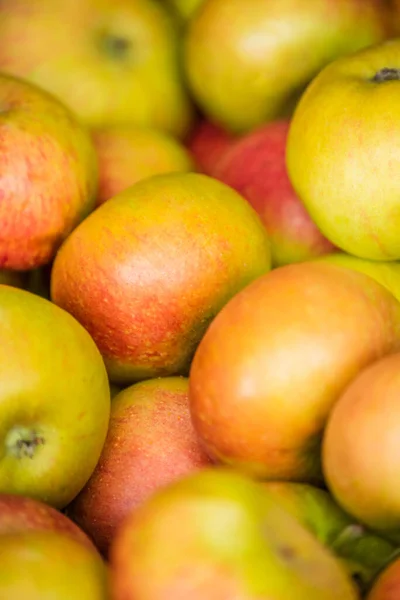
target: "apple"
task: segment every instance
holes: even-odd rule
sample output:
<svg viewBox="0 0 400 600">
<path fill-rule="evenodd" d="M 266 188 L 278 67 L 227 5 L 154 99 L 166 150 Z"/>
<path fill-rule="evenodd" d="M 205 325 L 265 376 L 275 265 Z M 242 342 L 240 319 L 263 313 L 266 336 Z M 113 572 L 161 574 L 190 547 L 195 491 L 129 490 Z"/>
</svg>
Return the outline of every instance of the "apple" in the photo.
<svg viewBox="0 0 400 600">
<path fill-rule="evenodd" d="M 90 549 L 94 550 L 95 546 L 89 537 L 70 519 L 64 514 L 50 506 L 42 502 L 27 497 L 10 494 L 0 494 L 0 537 L 6 534 L 26 533 L 28 530 L 41 531 L 52 531 L 59 532 L 72 538 Z"/>
<path fill-rule="evenodd" d="M 334 264 L 349 268 L 367 274 L 387 289 L 400 301 L 400 263 L 392 261 L 382 262 L 363 259 L 341 252 L 336 252 L 331 254 L 327 254 L 316 259 L 326 263 Z"/>
<path fill-rule="evenodd" d="M 292 121 L 287 143 L 287 162 L 290 179 L 310 215 L 327 238 L 344 251 L 365 259 L 387 261 L 400 259 L 400 238 L 398 234 L 400 181 L 400 150 L 397 143 L 400 132 L 400 40 L 392 40 L 335 61 L 326 67 L 314 80 L 301 99 Z"/>
<path fill-rule="evenodd" d="M 212 322 L 197 348 L 190 370 L 190 404 L 194 426 L 207 452 L 213 459 L 233 466 L 261 479 L 320 483 L 322 479 L 320 456 L 320 441 L 329 413 L 347 384 L 366 366 L 387 353 L 400 348 L 400 305 L 391 293 L 367 275 L 339 266 L 314 262 L 305 262 L 277 268 L 253 282 L 231 299 Z"/>
<path fill-rule="evenodd" d="M 257 214 L 241 196 L 227 186 L 201 173 L 159 175 L 143 180 L 102 205 L 71 234 L 58 253 L 52 270 L 51 295 L 53 302 L 70 312 L 92 335 L 104 357 L 111 382 L 125 384 L 160 376 L 187 375 L 194 351 L 212 319 L 231 297 L 253 280 L 270 269 L 270 248 L 267 234 Z"/>
<path fill-rule="evenodd" d="M 328 486 L 339 504 L 350 514 L 374 530 L 384 533 L 388 538 L 400 543 L 400 491 L 396 481 L 397 458 L 400 444 L 398 438 L 400 419 L 400 412 L 398 401 L 400 390 L 400 353 L 397 352 L 383 358 L 362 371 L 350 384 L 341 396 L 333 410 L 328 421 L 323 442 L 323 467 Z"/>
<path fill-rule="evenodd" d="M 68 515 L 90 534 L 99 549 L 106 554 L 118 528 L 129 513 L 140 505 L 159 488 L 195 470 L 209 465 L 210 461 L 200 445 L 190 420 L 188 392 L 188 382 L 186 378 L 171 377 L 146 381 L 127 388 L 113 399 L 108 436 L 98 464 L 88 483 L 68 509 Z"/>
<path fill-rule="evenodd" d="M 185 40 L 185 69 L 192 92 L 198 104 L 207 117 L 232 132 L 243 133 L 263 124 L 291 113 L 302 91 L 321 68 L 339 56 L 345 55 L 385 39 L 387 35 L 383 8 L 380 0 L 268 0 L 213 0 L 204 4 L 202 8 L 189 23 Z"/>
<path fill-rule="evenodd" d="M 0 220 L 2 224 L 0 244 L 0 268 L 20 271 L 33 269 L 49 261 L 63 240 L 78 223 L 94 208 L 97 185 L 97 164 L 95 151 L 88 133 L 59 101 L 35 86 L 19 79 L 0 73 L 0 150 L 2 158 L 2 168 L 0 180 Z"/>
<path fill-rule="evenodd" d="M 220 127 L 209 121 L 202 119 L 195 127 L 186 141 L 186 145 L 191 153 L 199 170 L 208 175 L 212 176 L 220 158 L 237 138 Z"/>
<path fill-rule="evenodd" d="M 400 596 L 400 558 L 391 563 L 378 577 L 370 593 L 367 597 L 367 600 L 397 600 Z"/>
<path fill-rule="evenodd" d="M 195 15 L 197 10 L 201 7 L 205 0 L 166 0 L 170 7 L 175 10 L 179 17 L 185 21 L 191 19 Z"/>
<path fill-rule="evenodd" d="M 290 120 L 281 120 L 269 123 L 244 136 L 229 147 L 220 158 L 213 172 L 213 176 L 234 188 L 245 197 L 260 216 L 267 230 L 271 244 L 272 264 L 278 266 L 311 259 L 332 251 L 334 247 L 321 233 L 313 222 L 293 189 L 287 174 L 285 160 L 286 141 Z"/>
<path fill-rule="evenodd" d="M 81 325 L 66 312 L 48 301 L 27 291 L 0 284 L 0 332 L 2 342 L 0 348 L 0 438 L 2 450 L 0 454 L 0 493 L 23 495 L 43 501 L 57 508 L 63 508 L 74 498 L 87 482 L 97 463 L 106 437 L 110 410 L 110 391 L 105 367 L 96 345 Z"/>
<path fill-rule="evenodd" d="M 342 566 L 318 541 L 256 483 L 237 473 L 216 469 L 206 469 L 182 479 L 161 489 L 126 519 L 117 534 L 111 550 L 111 587 L 114 600 L 185 598 L 192 600 L 219 600 L 223 599 L 252 600 L 288 600 L 294 598 L 298 600 L 357 600 L 358 594 Z"/>
<path fill-rule="evenodd" d="M 267 492 L 271 496 L 286 510 L 290 513 L 305 527 L 318 538 L 318 540 L 333 551 L 337 557 L 341 559 L 346 569 L 358 586 L 363 594 L 368 591 L 374 579 L 381 569 L 391 562 L 398 550 L 394 544 L 370 531 L 342 510 L 335 502 L 327 491 L 307 484 L 288 482 L 267 482 L 262 484 Z"/>
<path fill-rule="evenodd" d="M 24 598 L 31 600 L 72 600 L 105 600 L 109 599 L 107 568 L 97 552 L 84 546 L 70 537 L 59 532 L 41 531 L 28 531 L 17 533 L 0 535 L 0 597 L 9 600 L 20 600 Z"/>
<path fill-rule="evenodd" d="M 147 128 L 127 127 L 109 127 L 96 130 L 92 133 L 99 163 L 99 188 L 97 198 L 98 205 L 103 203 L 132 185 L 144 178 L 159 174 L 173 172 L 185 172 L 194 170 L 194 164 L 188 152 L 181 143 L 167 133 Z"/>
<path fill-rule="evenodd" d="M 0 70 L 22 77 L 53 93 L 73 109 L 83 122 L 92 127 L 133 124 L 153 127 L 184 136 L 192 120 L 192 107 L 182 80 L 180 62 L 180 42 L 176 23 L 163 5 L 155 0 L 36 0 L 5 0 L 0 5 Z"/>
</svg>

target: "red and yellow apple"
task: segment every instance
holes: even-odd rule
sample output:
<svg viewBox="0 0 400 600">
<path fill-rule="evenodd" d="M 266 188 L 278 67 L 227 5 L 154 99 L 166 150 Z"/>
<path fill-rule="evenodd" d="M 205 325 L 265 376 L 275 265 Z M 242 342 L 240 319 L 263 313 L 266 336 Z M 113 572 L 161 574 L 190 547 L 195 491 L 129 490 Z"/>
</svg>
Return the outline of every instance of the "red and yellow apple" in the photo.
<svg viewBox="0 0 400 600">
<path fill-rule="evenodd" d="M 199 170 L 208 175 L 212 176 L 220 158 L 236 139 L 236 136 L 231 135 L 222 128 L 203 118 L 195 127 L 186 141 L 187 146 L 192 155 Z"/>
</svg>

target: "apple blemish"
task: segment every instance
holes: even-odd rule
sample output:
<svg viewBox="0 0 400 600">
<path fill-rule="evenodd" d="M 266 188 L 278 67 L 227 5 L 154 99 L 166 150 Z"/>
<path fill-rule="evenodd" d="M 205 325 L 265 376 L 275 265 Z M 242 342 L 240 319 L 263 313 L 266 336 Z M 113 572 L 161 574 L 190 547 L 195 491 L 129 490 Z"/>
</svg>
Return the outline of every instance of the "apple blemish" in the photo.
<svg viewBox="0 0 400 600">
<path fill-rule="evenodd" d="M 19 459 L 26 457 L 33 459 L 35 455 L 36 449 L 39 445 L 45 445 L 45 439 L 41 436 L 38 433 L 35 429 L 21 426 L 22 427 L 15 427 L 11 429 L 6 438 L 6 447 L 9 453 Z"/>
</svg>

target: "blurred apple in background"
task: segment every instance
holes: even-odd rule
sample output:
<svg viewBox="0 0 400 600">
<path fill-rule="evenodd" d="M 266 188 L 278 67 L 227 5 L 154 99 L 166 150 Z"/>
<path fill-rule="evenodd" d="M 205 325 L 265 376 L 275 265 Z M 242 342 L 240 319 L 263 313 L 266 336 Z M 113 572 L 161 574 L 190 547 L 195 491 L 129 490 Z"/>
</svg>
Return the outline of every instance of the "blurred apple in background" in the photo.
<svg viewBox="0 0 400 600">
<path fill-rule="evenodd" d="M 38 267 L 50 261 L 63 240 L 80 221 L 94 208 L 97 189 L 97 162 L 94 148 L 88 133 L 80 124 L 70 110 L 52 96 L 30 83 L 4 74 L 0 74 L 0 149 L 1 159 L 0 188 L 0 219 L 1 223 L 0 250 L 0 268 L 24 271 Z"/>
<path fill-rule="evenodd" d="M 314 262 L 304 262 L 278 268 L 259 278 L 233 297 L 210 324 L 195 353 L 190 372 L 190 399 L 193 424 L 210 457 L 263 479 L 321 482 L 320 441 L 330 411 L 349 382 L 367 365 L 384 355 L 400 347 L 400 305 L 393 295 L 367 275 L 342 267 Z"/>
<path fill-rule="evenodd" d="M 268 121 L 290 114 L 305 87 L 322 67 L 338 56 L 350 53 L 385 39 L 387 35 L 383 4 L 380 0 L 268 0 L 212 0 L 204 4 L 188 25 L 185 47 L 185 64 L 187 76 L 194 96 L 200 107 L 209 118 L 233 132 L 245 132 Z"/>
<path fill-rule="evenodd" d="M 300 100 L 292 120 L 287 143 L 287 167 L 292 184 L 313 219 L 327 238 L 344 251 L 362 258 L 384 261 L 400 260 L 400 238 L 399 234 L 400 212 L 400 39 L 395 39 L 338 59 L 323 69 L 311 84 Z"/>
<path fill-rule="evenodd" d="M 166 0 L 167 4 L 176 11 L 179 16 L 186 21 L 187 20 L 193 18 L 196 12 L 206 0 Z"/>
<path fill-rule="evenodd" d="M 20 600 L 24 598 L 31 600 L 97 600 L 109 600 L 107 568 L 97 551 L 86 547 L 69 536 L 59 532 L 49 531 L 30 531 L 0 535 L 0 597 L 9 600 Z"/>
<path fill-rule="evenodd" d="M 173 172 L 185 172 L 194 170 L 194 163 L 188 151 L 180 143 L 167 133 L 147 128 L 123 127 L 110 127 L 93 131 L 93 138 L 99 161 L 99 189 L 96 204 L 100 204 L 144 178 L 159 174 Z"/>
<path fill-rule="evenodd" d="M 291 514 L 305 527 L 310 531 L 342 561 L 346 569 L 358 586 L 364 595 L 369 589 L 377 574 L 395 557 L 398 550 L 396 545 L 369 530 L 341 509 L 327 491 L 307 484 L 288 482 L 267 482 L 261 484 L 270 495 L 286 510 Z"/>
<path fill-rule="evenodd" d="M 222 128 L 203 118 L 194 128 L 191 134 L 185 143 L 194 158 L 194 159 L 199 170 L 208 175 L 212 176 L 220 158 L 236 139 L 237 137 L 227 132 Z"/>
<path fill-rule="evenodd" d="M 359 596 L 344 568 L 326 548 L 256 483 L 233 471 L 215 468 L 192 474 L 158 491 L 125 520 L 118 532 L 111 549 L 110 579 L 113 600 L 164 599 L 211 600 L 233 599 L 242 600 L 356 600 Z"/>
<path fill-rule="evenodd" d="M 231 143 L 220 156 L 213 170 L 212 175 L 235 189 L 245 197 L 260 216 L 267 230 L 271 244 L 272 264 L 276 266 L 307 260 L 332 251 L 335 247 L 322 234 L 314 223 L 293 189 L 287 174 L 285 159 L 287 135 L 290 123 L 287 119 L 267 124 Z"/>
<path fill-rule="evenodd" d="M 370 276 L 387 289 L 400 301 L 400 263 L 396 261 L 386 262 L 363 259 L 341 252 L 336 252 L 317 258 L 318 262 L 334 264 L 358 271 Z"/>
<path fill-rule="evenodd" d="M 192 109 L 181 79 L 179 38 L 171 14 L 156 0 L 56 0 L 5 0 L 0 4 L 0 70 L 23 77 L 54 93 L 76 112 L 83 121 L 92 127 L 127 124 L 152 126 L 179 135 L 184 135 L 189 127 Z"/>
<path fill-rule="evenodd" d="M 89 537 L 69 518 L 59 511 L 44 503 L 24 496 L 16 495 L 0 494 L 0 537 L 5 534 L 22 533 L 29 530 L 44 531 L 57 531 L 69 536 L 94 551 L 95 546 Z"/>
<path fill-rule="evenodd" d="M 193 471 L 210 465 L 210 460 L 201 447 L 192 425 L 190 417 L 188 391 L 188 380 L 184 378 L 160 378 L 131 386 L 113 398 L 108 436 L 98 464 L 89 482 L 67 510 L 67 514 L 77 522 L 94 540 L 97 546 L 106 555 L 110 544 L 123 519 L 159 488 Z"/>
</svg>

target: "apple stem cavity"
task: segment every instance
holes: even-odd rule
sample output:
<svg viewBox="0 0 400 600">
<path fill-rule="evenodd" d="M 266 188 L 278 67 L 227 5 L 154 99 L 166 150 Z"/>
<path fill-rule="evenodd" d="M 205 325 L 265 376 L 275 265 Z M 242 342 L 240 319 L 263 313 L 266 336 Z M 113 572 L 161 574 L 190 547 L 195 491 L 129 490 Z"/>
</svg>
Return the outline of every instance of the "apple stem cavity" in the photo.
<svg viewBox="0 0 400 600">
<path fill-rule="evenodd" d="M 392 68 L 388 68 L 386 67 L 381 69 L 376 73 L 371 81 L 380 83 L 390 81 L 396 81 L 400 80 L 400 69 Z"/>
<path fill-rule="evenodd" d="M 131 41 L 125 37 L 109 34 L 103 34 L 101 38 L 101 48 L 108 56 L 114 60 L 120 61 L 125 59 L 130 52 L 131 48 Z"/>
<path fill-rule="evenodd" d="M 43 437 L 39 435 L 35 429 L 20 426 L 22 427 L 14 427 L 8 434 L 6 438 L 6 446 L 8 453 L 19 459 L 25 458 L 26 457 L 32 459 L 34 458 L 36 450 L 39 445 L 44 445 L 45 441 Z"/>
</svg>

